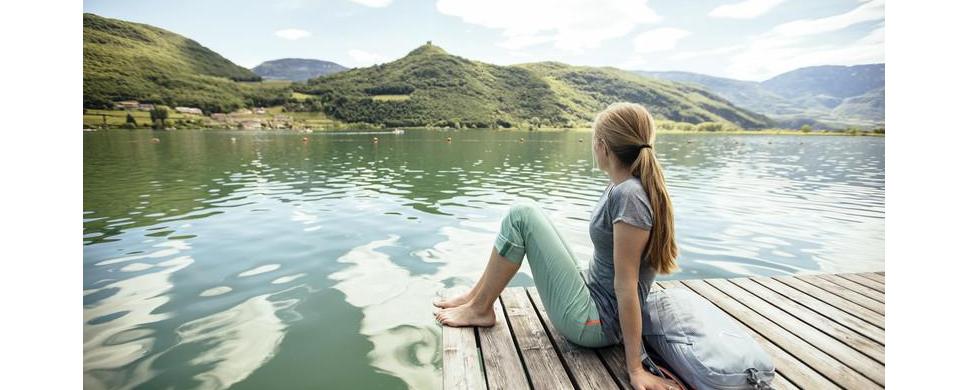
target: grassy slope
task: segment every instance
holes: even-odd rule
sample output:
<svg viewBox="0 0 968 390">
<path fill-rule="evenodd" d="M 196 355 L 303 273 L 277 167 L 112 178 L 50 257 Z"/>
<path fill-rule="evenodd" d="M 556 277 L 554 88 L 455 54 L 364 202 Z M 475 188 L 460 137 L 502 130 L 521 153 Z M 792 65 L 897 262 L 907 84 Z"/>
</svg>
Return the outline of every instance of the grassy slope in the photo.
<svg viewBox="0 0 968 390">
<path fill-rule="evenodd" d="M 207 111 L 227 111 L 277 95 L 289 94 L 275 85 L 267 86 L 256 83 L 239 83 L 238 80 L 259 80 L 257 76 L 249 70 L 239 66 L 192 40 L 171 32 L 152 26 L 101 17 L 93 14 L 84 13 L 84 106 L 88 108 L 110 107 L 113 101 L 130 99 L 173 106 L 179 105 L 199 107 Z"/>
<path fill-rule="evenodd" d="M 311 80 L 300 92 L 322 96 L 326 112 L 347 122 L 374 122 L 389 125 L 461 125 L 481 127 L 537 121 L 553 125 L 587 125 L 596 113 L 614 101 L 630 101 L 645 104 L 660 118 L 695 123 L 710 121 L 729 122 L 745 128 L 758 128 L 772 125 L 771 121 L 764 116 L 737 108 L 727 101 L 701 89 L 674 83 L 646 79 L 617 69 L 578 67 L 555 63 L 543 63 L 501 66 L 474 61 L 451 55 L 436 46 L 423 45 L 397 61 L 366 68 L 355 69 Z M 382 95 L 402 95 L 397 89 L 412 89 L 409 99 L 384 99 Z"/>
<path fill-rule="evenodd" d="M 643 104 L 659 118 L 680 122 L 694 123 L 707 122 L 727 122 L 746 128 L 760 128 L 772 124 L 767 117 L 736 107 L 729 102 L 703 89 L 673 82 L 644 78 L 632 73 L 613 68 L 602 68 L 571 66 L 559 63 L 546 62 L 540 63 L 517 65 L 539 75 L 546 82 L 553 86 L 559 106 L 577 116 L 579 120 L 590 121 L 593 114 L 615 101 L 629 101 Z"/>
</svg>

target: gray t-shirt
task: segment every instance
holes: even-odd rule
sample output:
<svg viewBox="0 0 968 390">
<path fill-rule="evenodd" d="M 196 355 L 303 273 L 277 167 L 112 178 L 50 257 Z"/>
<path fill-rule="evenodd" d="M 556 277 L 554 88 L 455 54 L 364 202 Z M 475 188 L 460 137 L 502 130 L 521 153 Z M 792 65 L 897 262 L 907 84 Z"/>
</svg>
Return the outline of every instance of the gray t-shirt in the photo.
<svg viewBox="0 0 968 390">
<path fill-rule="evenodd" d="M 598 307 L 603 330 L 617 342 L 622 340 L 616 294 L 614 288 L 613 225 L 620 221 L 647 230 L 653 225 L 653 215 L 649 199 L 638 177 L 633 176 L 621 183 L 608 186 L 600 198 L 591 215 L 589 230 L 594 249 L 588 269 L 583 272 L 585 280 Z M 644 259 L 639 270 L 639 301 L 642 306 L 643 325 L 647 311 L 644 306 L 650 289 L 656 275 L 654 270 Z"/>
</svg>

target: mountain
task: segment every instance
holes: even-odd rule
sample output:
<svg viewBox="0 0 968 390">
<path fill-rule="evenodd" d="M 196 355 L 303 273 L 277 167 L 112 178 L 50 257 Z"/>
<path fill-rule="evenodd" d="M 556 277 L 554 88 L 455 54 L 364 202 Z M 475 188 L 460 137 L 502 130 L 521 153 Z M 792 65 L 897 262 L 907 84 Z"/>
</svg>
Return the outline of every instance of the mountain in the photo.
<svg viewBox="0 0 968 390">
<path fill-rule="evenodd" d="M 279 98 L 282 92 L 243 81 L 259 81 L 260 77 L 251 71 L 235 64 L 195 41 L 169 31 L 148 25 L 107 18 L 85 12 L 83 19 L 83 89 L 84 108 L 111 107 L 114 101 L 131 100 L 175 106 L 180 105 L 198 107 L 206 111 L 224 112 L 251 104 Z"/>
<path fill-rule="evenodd" d="M 789 98 L 795 99 L 807 96 L 828 96 L 842 99 L 861 95 L 885 86 L 885 64 L 868 64 L 866 65 L 844 66 L 835 66 L 831 65 L 800 68 L 774 77 L 761 83 L 765 88 L 779 95 Z"/>
<path fill-rule="evenodd" d="M 277 79 L 295 81 L 301 81 L 343 71 L 348 68 L 333 62 L 311 59 L 285 58 L 283 59 L 274 60 L 264 62 L 252 69 L 255 74 L 266 79 Z"/>
<path fill-rule="evenodd" d="M 851 66 L 819 66 L 802 68 L 787 72 L 762 82 L 736 80 L 686 72 L 658 72 L 638 71 L 634 73 L 653 78 L 688 83 L 706 88 L 741 107 L 768 115 L 789 128 L 803 123 L 825 127 L 843 127 L 850 126 L 879 127 L 884 125 L 884 99 L 885 67 L 883 63 Z"/>
<path fill-rule="evenodd" d="M 587 125 L 596 113 L 612 102 L 629 101 L 640 103 L 649 108 L 657 118 L 691 123 L 708 122 L 728 122 L 744 128 L 762 128 L 773 124 L 769 118 L 737 107 L 728 101 L 703 89 L 673 82 L 646 79 L 620 69 L 583 67 L 550 62 L 501 66 L 470 60 L 450 54 L 429 42 L 395 61 L 365 68 L 359 68 L 308 80 L 305 86 L 293 86 L 298 91 L 319 96 L 320 108 L 332 116 L 348 122 L 371 122 L 394 126 L 451 125 L 479 127 L 520 125 L 526 123 L 565 126 Z"/>
</svg>

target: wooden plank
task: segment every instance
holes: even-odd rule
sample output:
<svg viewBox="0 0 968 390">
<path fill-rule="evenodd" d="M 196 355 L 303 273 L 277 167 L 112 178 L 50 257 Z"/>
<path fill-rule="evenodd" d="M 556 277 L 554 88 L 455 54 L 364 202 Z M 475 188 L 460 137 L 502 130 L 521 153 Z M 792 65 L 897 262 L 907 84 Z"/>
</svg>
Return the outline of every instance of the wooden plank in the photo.
<svg viewBox="0 0 968 390">
<path fill-rule="evenodd" d="M 538 314 L 551 338 L 561 355 L 567 369 L 579 389 L 602 389 L 616 390 L 620 387 L 611 376 L 602 361 L 596 353 L 594 349 L 584 348 L 569 342 L 551 323 L 545 308 L 535 287 L 528 287 L 526 290 Z"/>
<path fill-rule="evenodd" d="M 806 325 L 811 325 L 816 329 L 864 354 L 883 365 L 885 361 L 885 353 L 884 346 L 857 332 L 847 327 L 829 319 L 791 299 L 757 283 L 747 278 L 729 279 L 728 281 L 754 295 L 763 301 L 799 320 Z"/>
<path fill-rule="evenodd" d="M 857 275 L 859 275 L 886 285 L 886 280 L 884 275 L 876 273 L 861 273 Z"/>
<path fill-rule="evenodd" d="M 485 379 L 480 360 L 479 350 L 477 346 L 473 327 L 454 327 L 444 326 L 442 338 L 443 358 L 443 379 L 444 389 L 465 389 L 469 390 L 486 389 Z"/>
<path fill-rule="evenodd" d="M 846 366 L 853 369 L 882 386 L 884 385 L 884 366 L 872 358 L 861 353 L 838 340 L 811 326 L 807 323 L 787 313 L 766 301 L 724 279 L 708 279 L 706 282 L 765 317 L 814 346 L 828 354 Z"/>
<path fill-rule="evenodd" d="M 557 354 L 528 298 L 524 288 L 507 288 L 502 292 L 501 296 L 511 329 L 523 358 L 527 371 L 534 389 L 570 389 L 574 388 Z"/>
<path fill-rule="evenodd" d="M 694 291 L 703 296 L 740 321 L 755 330 L 792 355 L 830 380 L 836 381 L 841 386 L 852 389 L 881 388 L 878 384 L 847 366 L 837 361 L 823 351 L 803 340 L 793 333 L 777 325 L 759 313 L 752 310 L 723 292 L 702 280 L 689 280 L 683 282 Z M 831 388 L 823 387 L 802 386 L 806 388 Z"/>
<path fill-rule="evenodd" d="M 812 275 L 810 276 L 823 279 L 847 289 L 856 292 L 883 304 L 885 302 L 883 293 L 866 287 L 862 285 L 837 275 Z"/>
<path fill-rule="evenodd" d="M 499 299 L 494 302 L 494 308 L 496 316 L 495 326 L 478 328 L 487 384 L 489 389 L 525 389 L 530 388 L 524 367 L 520 361 L 505 315 L 502 304 Z"/>
<path fill-rule="evenodd" d="M 837 276 L 844 278 L 866 287 L 877 291 L 883 294 L 885 291 L 884 284 L 872 280 L 857 274 L 838 274 Z"/>
<path fill-rule="evenodd" d="M 796 302 L 813 310 L 842 325 L 848 327 L 882 345 L 885 345 L 885 337 L 884 330 L 868 322 L 866 322 L 831 305 L 824 301 L 770 278 L 752 278 L 752 280 Z"/>
<path fill-rule="evenodd" d="M 605 365 L 609 370 L 617 381 L 620 388 L 623 389 L 632 389 L 626 366 L 624 351 L 624 344 L 617 344 L 617 345 L 596 349 Z"/>
<path fill-rule="evenodd" d="M 799 388 L 778 372 L 774 376 L 773 380 L 770 383 L 773 390 L 798 390 Z"/>
<path fill-rule="evenodd" d="M 799 276 L 794 277 L 777 277 L 774 279 L 784 282 L 789 278 L 797 279 L 806 282 L 827 292 L 845 299 L 865 308 L 875 312 L 882 317 L 885 313 L 884 304 L 854 291 L 850 290 L 821 278 L 806 278 Z"/>
<path fill-rule="evenodd" d="M 842 297 L 829 292 L 816 286 L 792 277 L 775 277 L 771 279 L 781 283 L 827 303 L 845 312 L 883 329 L 885 328 L 885 320 L 884 315 L 864 307 Z"/>
<path fill-rule="evenodd" d="M 774 378 L 771 382 L 772 387 L 776 390 L 794 390 L 800 388 L 792 383 L 781 370 L 781 366 L 784 371 L 798 371 L 802 374 L 806 374 L 806 371 L 812 372 L 812 371 L 790 355 L 767 340 L 742 323 L 737 321 L 738 324 L 749 332 L 772 358 L 776 371 Z M 835 386 L 832 382 L 816 383 L 816 378 L 825 379 L 818 374 L 814 373 L 814 378 L 811 378 L 807 381 L 814 385 L 828 385 L 831 387 Z M 653 291 L 664 289 L 663 285 L 658 282 L 653 285 Z M 676 288 L 689 288 L 678 282 L 662 282 L 665 283 L 674 284 Z"/>
</svg>

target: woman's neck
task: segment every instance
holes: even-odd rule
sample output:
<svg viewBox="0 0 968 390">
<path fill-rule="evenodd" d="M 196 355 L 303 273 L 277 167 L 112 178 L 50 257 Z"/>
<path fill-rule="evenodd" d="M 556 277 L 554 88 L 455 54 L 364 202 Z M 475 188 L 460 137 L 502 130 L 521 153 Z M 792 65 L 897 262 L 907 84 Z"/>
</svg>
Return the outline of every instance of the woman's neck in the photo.
<svg viewBox="0 0 968 390">
<path fill-rule="evenodd" d="M 611 172 L 609 172 L 608 175 L 612 184 L 619 184 L 632 177 L 632 175 L 628 169 L 622 169 Z"/>
</svg>

